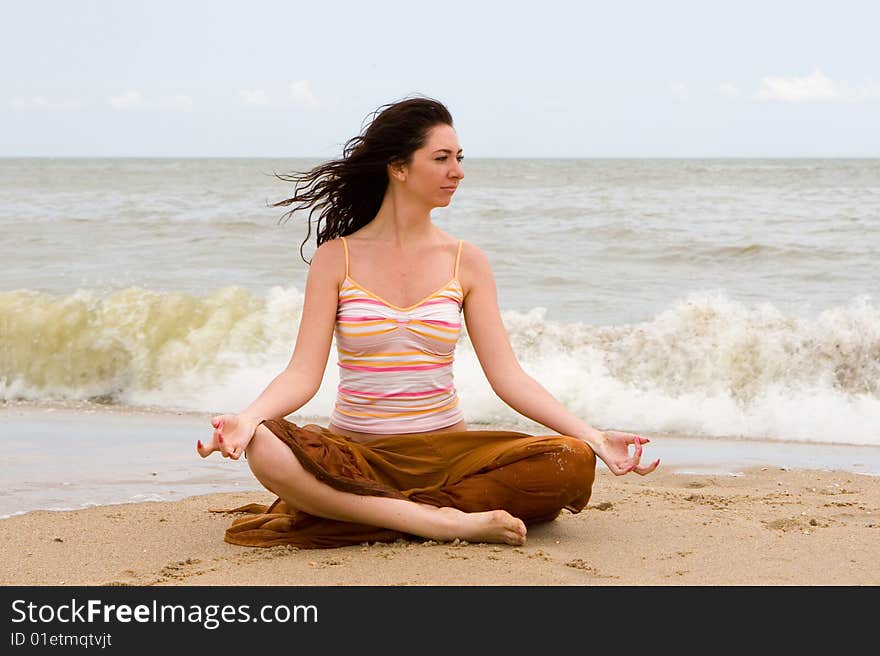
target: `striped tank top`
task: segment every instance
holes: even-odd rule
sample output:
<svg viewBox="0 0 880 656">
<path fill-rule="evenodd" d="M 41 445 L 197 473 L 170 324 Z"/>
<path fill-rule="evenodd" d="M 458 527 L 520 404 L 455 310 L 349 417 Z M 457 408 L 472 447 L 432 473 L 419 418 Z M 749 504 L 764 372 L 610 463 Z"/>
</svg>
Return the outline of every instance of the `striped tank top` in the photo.
<svg viewBox="0 0 880 656">
<path fill-rule="evenodd" d="M 460 239 L 452 279 L 439 289 L 412 306 L 403 308 L 391 304 L 353 280 L 349 274 L 349 250 L 346 238 L 341 237 L 345 252 L 345 277 L 339 292 L 335 331 L 338 355 L 339 377 L 337 399 L 330 418 L 333 425 L 359 432 L 393 434 L 439 430 L 461 421 L 463 416 L 453 381 L 454 350 L 461 331 L 462 288 L 458 279 L 462 243 Z"/>
</svg>

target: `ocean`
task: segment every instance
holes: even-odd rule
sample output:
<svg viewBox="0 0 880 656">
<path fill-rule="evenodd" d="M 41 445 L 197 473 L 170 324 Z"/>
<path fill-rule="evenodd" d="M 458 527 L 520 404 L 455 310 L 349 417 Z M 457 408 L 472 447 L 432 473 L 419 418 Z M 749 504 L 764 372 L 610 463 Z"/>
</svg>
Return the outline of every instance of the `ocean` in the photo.
<svg viewBox="0 0 880 656">
<path fill-rule="evenodd" d="M 593 425 L 656 435 L 689 436 L 706 445 L 714 440 L 860 447 L 880 474 L 880 159 L 466 159 L 464 180 L 449 206 L 432 212 L 437 226 L 482 248 L 493 265 L 504 323 L 521 366 L 572 411 Z M 291 195 L 292 185 L 272 175 L 307 170 L 319 159 L 168 159 L 6 158 L 0 166 L 0 409 L 31 407 L 88 413 L 103 410 L 193 417 L 242 411 L 289 362 L 300 318 L 307 266 L 299 253 L 307 229 L 304 213 L 279 223 L 286 209 L 269 206 Z M 455 379 L 468 425 L 504 425 L 532 431 L 536 426 L 497 399 L 486 381 L 465 331 L 457 347 Z M 295 415 L 327 422 L 338 378 L 333 348 L 320 392 Z M 4 470 L 20 455 L 6 420 Z M 302 253 L 310 260 L 315 231 Z"/>
</svg>

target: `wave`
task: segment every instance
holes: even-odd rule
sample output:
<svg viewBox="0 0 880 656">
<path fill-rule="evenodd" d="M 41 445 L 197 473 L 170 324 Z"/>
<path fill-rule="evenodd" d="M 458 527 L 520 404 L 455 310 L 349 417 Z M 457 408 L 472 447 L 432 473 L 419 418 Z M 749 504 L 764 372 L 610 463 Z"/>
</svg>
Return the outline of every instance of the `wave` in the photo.
<svg viewBox="0 0 880 656">
<path fill-rule="evenodd" d="M 770 304 L 747 306 L 715 291 L 680 299 L 645 323 L 604 326 L 547 320 L 545 308 L 501 313 L 519 364 L 572 412 L 595 426 L 706 436 L 738 436 L 880 446 L 880 311 L 867 295 L 808 319 L 785 314 Z M 263 298 L 236 287 L 219 288 L 205 297 L 164 293 L 133 287 L 104 296 L 85 289 L 63 297 L 30 290 L 0 292 L 0 401 L 91 401 L 105 404 L 211 413 L 241 411 L 285 367 L 293 350 L 304 298 L 298 288 L 271 287 Z M 529 421 L 505 405 L 491 390 L 465 330 L 458 345 L 454 377 L 469 424 L 528 425 Z M 332 408 L 337 380 L 334 347 L 319 394 L 295 414 L 326 418 Z"/>
</svg>

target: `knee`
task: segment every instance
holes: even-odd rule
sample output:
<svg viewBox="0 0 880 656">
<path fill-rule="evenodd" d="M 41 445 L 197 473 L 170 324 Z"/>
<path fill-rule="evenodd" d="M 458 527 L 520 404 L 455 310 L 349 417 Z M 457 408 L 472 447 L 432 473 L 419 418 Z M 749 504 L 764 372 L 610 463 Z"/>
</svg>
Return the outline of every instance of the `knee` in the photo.
<svg viewBox="0 0 880 656">
<path fill-rule="evenodd" d="M 253 436 L 246 449 L 245 453 L 249 467 L 256 478 L 265 484 L 264 477 L 264 472 L 268 469 L 270 448 L 269 442 L 274 436 L 268 428 L 261 424 L 256 429 Z"/>
<path fill-rule="evenodd" d="M 293 454 L 269 428 L 261 424 L 257 428 L 246 450 L 248 464 L 255 477 L 266 487 L 271 491 L 275 491 L 277 485 L 280 481 L 281 475 L 280 469 L 283 461 L 281 456 L 286 452 L 296 460 Z"/>
<path fill-rule="evenodd" d="M 269 440 L 275 438 L 274 434 L 264 425 L 260 424 L 256 428 L 252 437 L 245 450 L 246 455 L 249 463 L 253 466 L 253 461 L 262 459 L 268 450 Z"/>
<path fill-rule="evenodd" d="M 536 469 L 533 471 L 537 494 L 533 496 L 526 495 L 527 506 L 521 514 L 513 513 L 528 523 L 551 521 L 565 508 L 576 513 L 585 507 L 591 495 L 595 472 L 595 455 L 591 448 L 583 441 L 570 436 L 554 436 L 543 444 L 540 458 L 535 460 Z"/>
<path fill-rule="evenodd" d="M 562 444 L 557 454 L 560 464 L 561 473 L 564 478 L 579 488 L 591 489 L 594 480 L 596 457 L 591 447 L 580 439 L 564 435 L 561 439 Z"/>
</svg>

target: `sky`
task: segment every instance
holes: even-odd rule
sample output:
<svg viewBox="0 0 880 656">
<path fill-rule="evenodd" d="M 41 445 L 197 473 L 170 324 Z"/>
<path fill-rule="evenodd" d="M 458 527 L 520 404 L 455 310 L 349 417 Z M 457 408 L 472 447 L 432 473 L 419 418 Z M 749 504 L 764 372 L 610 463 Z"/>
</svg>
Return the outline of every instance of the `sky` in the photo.
<svg viewBox="0 0 880 656">
<path fill-rule="evenodd" d="M 385 0 L 355 1 L 181 0 L 0 0 L 0 157 L 339 157 L 346 141 L 361 132 L 376 108 L 409 96 L 429 96 L 449 107 L 465 156 L 483 158 L 880 157 L 880 2 L 873 0 L 691 2 L 677 1 L 448 0 L 435 2 Z"/>
</svg>

